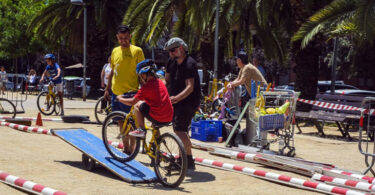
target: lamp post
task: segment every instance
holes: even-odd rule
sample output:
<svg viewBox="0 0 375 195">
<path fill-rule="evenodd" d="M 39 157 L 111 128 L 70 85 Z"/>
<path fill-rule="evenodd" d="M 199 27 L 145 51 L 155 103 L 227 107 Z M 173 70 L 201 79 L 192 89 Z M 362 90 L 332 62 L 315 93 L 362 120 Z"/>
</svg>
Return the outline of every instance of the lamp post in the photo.
<svg viewBox="0 0 375 195">
<path fill-rule="evenodd" d="M 219 17 L 220 1 L 218 0 L 216 0 L 216 11 L 215 16 L 216 20 L 215 33 L 214 50 L 214 78 L 218 79 L 218 52 L 219 42 L 218 38 L 219 28 Z"/>
<path fill-rule="evenodd" d="M 71 0 L 71 3 L 74 5 L 78 5 L 83 6 L 84 10 L 84 32 L 83 38 L 84 36 L 83 45 L 83 84 L 82 93 L 83 101 L 86 101 L 86 91 L 87 87 L 86 80 L 86 63 L 87 43 L 87 9 L 86 4 L 82 1 L 84 0 Z"/>
</svg>

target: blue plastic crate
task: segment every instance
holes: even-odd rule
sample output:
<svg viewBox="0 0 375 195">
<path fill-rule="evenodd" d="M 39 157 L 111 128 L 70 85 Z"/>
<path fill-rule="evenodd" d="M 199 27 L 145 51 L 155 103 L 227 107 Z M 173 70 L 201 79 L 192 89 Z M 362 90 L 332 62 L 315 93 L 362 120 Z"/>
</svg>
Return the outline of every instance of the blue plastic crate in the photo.
<svg viewBox="0 0 375 195">
<path fill-rule="evenodd" d="M 194 140 L 195 139 L 202 141 L 218 141 L 218 137 L 222 137 L 222 121 L 216 120 L 201 120 L 196 122 L 192 120 L 191 125 L 191 136 Z"/>
<path fill-rule="evenodd" d="M 280 129 L 284 128 L 284 115 L 282 114 L 271 114 L 269 115 L 264 115 L 259 117 L 259 127 L 261 131 L 271 130 L 272 129 Z"/>
</svg>

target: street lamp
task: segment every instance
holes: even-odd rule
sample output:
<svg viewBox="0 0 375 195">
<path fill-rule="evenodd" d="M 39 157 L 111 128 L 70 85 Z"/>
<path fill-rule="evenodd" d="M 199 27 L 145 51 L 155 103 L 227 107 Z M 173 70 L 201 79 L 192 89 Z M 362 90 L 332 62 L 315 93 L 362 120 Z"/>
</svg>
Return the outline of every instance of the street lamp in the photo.
<svg viewBox="0 0 375 195">
<path fill-rule="evenodd" d="M 87 9 L 86 4 L 82 1 L 84 0 L 71 0 L 71 3 L 74 5 L 78 5 L 83 6 L 84 10 L 84 32 L 83 38 L 84 36 L 83 47 L 83 84 L 82 93 L 83 101 L 86 101 L 86 87 L 87 89 L 86 80 L 86 61 L 87 37 Z"/>
</svg>

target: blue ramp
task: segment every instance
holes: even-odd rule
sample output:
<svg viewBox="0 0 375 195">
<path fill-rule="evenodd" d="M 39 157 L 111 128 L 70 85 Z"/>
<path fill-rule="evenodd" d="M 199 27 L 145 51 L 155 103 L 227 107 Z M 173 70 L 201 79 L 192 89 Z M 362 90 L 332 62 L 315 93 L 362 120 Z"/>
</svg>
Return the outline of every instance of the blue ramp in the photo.
<svg viewBox="0 0 375 195">
<path fill-rule="evenodd" d="M 83 129 L 66 129 L 58 130 L 54 129 L 52 133 L 59 137 L 63 140 L 68 143 L 99 163 L 100 164 L 127 182 L 135 183 L 150 182 L 156 180 L 156 176 L 154 172 L 142 164 L 135 160 L 130 161 L 125 163 L 122 163 L 114 159 L 107 151 L 104 145 L 103 141 L 94 135 Z M 126 154 L 120 153 L 124 155 Z"/>
</svg>

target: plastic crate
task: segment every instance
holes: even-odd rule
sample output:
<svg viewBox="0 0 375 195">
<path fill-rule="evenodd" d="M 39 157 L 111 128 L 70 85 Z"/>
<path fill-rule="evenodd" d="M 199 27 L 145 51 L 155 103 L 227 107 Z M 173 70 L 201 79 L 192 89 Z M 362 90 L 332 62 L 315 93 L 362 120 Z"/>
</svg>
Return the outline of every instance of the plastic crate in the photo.
<svg viewBox="0 0 375 195">
<path fill-rule="evenodd" d="M 216 120 L 201 120 L 196 122 L 193 120 L 192 119 L 191 126 L 191 136 L 194 140 L 195 139 L 202 141 L 218 141 L 218 137 L 222 137 L 222 121 Z"/>
<path fill-rule="evenodd" d="M 284 115 L 282 114 L 271 114 L 269 115 L 264 115 L 259 117 L 259 127 L 261 131 L 264 131 L 274 129 L 282 129 L 284 126 Z"/>
</svg>

